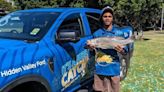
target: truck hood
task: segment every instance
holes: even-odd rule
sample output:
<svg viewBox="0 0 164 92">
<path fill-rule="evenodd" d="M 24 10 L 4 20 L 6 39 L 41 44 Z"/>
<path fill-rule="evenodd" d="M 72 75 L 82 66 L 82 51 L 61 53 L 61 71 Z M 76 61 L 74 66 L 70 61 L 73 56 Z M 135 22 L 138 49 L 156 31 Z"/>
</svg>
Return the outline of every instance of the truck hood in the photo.
<svg viewBox="0 0 164 92">
<path fill-rule="evenodd" d="M 16 40 L 4 39 L 0 39 L 0 50 L 6 50 L 18 48 L 24 46 L 28 45 L 29 44 L 25 42 L 20 40 Z"/>
</svg>

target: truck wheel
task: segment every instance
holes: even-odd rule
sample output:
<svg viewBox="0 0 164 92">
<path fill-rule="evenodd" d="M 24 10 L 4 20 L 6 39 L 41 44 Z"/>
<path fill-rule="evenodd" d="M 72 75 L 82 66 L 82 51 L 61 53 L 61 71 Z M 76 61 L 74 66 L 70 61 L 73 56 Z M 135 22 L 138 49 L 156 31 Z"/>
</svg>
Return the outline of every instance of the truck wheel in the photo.
<svg viewBox="0 0 164 92">
<path fill-rule="evenodd" d="M 120 61 L 120 75 L 121 81 L 125 79 L 127 75 L 128 69 L 130 65 L 130 57 L 128 56 L 130 56 L 128 52 L 126 55 L 123 55 L 119 53 L 118 54 Z"/>
<path fill-rule="evenodd" d="M 45 87 L 45 86 L 37 82 L 29 82 L 21 84 L 10 90 L 7 92 L 49 92 Z"/>
<path fill-rule="evenodd" d="M 120 65 L 121 63 L 120 67 L 121 71 L 120 72 L 120 76 L 121 80 L 124 80 L 127 74 L 128 69 L 128 65 L 125 59 L 122 59 Z"/>
</svg>

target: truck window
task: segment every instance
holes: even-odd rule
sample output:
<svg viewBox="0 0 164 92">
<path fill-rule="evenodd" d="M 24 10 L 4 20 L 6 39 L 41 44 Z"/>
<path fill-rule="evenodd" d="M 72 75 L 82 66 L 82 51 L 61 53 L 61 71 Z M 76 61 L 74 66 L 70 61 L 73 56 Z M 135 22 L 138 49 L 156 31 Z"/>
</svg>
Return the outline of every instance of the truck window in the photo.
<svg viewBox="0 0 164 92">
<path fill-rule="evenodd" d="M 89 24 L 90 28 L 92 34 L 96 31 L 101 27 L 99 20 L 99 18 L 100 14 L 96 13 L 86 13 Z"/>
<path fill-rule="evenodd" d="M 7 15 L 0 19 L 0 38 L 15 39 L 20 40 L 22 40 L 27 41 L 25 40 L 32 41 L 37 41 L 41 40 L 48 31 L 51 26 L 53 24 L 60 14 L 60 12 L 14 12 L 16 13 L 12 13 L 8 15 Z"/>
<path fill-rule="evenodd" d="M 76 30 L 80 31 L 80 36 L 83 36 L 84 34 L 83 26 L 82 23 L 81 19 L 80 14 L 76 13 L 77 14 L 72 14 L 67 17 L 62 23 L 59 28 L 59 30 L 63 30 L 67 29 L 72 30 Z"/>
<path fill-rule="evenodd" d="M 57 36 L 59 32 L 67 30 L 67 32 L 72 31 L 80 32 L 79 33 L 79 35 L 77 36 L 84 37 L 83 34 L 84 36 L 84 32 L 82 23 L 81 18 L 79 13 L 75 13 L 73 14 L 72 14 L 66 17 L 60 26 L 57 33 Z M 63 41 L 59 41 L 60 46 L 63 47 L 72 58 L 74 60 L 76 60 L 76 55 L 78 54 L 76 54 L 78 51 L 77 52 L 75 48 L 78 48 L 74 46 L 76 45 L 71 44 L 71 42 L 74 42 L 70 40 L 68 43 L 68 41 L 64 42 Z"/>
</svg>

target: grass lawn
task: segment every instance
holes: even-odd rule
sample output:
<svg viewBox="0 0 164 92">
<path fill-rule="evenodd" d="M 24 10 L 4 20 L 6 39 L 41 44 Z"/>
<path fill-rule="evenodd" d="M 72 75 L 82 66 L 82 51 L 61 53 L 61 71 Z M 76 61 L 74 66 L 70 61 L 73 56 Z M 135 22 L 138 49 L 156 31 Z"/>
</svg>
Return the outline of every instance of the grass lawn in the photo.
<svg viewBox="0 0 164 92">
<path fill-rule="evenodd" d="M 149 32 L 144 32 L 144 37 L 142 37 L 148 40 L 135 41 L 135 48 L 133 57 L 131 60 L 130 68 L 129 69 L 128 74 L 125 80 L 121 82 L 121 92 L 164 92 L 164 30 L 163 32 L 159 32 L 147 31 Z"/>
</svg>

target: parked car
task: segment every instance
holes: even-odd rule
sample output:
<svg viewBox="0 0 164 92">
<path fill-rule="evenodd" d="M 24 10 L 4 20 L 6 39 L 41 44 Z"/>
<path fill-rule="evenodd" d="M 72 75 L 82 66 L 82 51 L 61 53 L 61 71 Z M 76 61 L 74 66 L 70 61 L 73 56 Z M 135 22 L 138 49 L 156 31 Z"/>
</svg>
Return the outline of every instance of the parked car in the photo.
<svg viewBox="0 0 164 92">
<path fill-rule="evenodd" d="M 7 15 L 0 19 L 0 81 L 0 92 L 62 92 L 71 92 L 80 90 L 82 88 L 87 88 L 91 89 L 93 80 L 94 68 L 94 53 L 85 48 L 85 44 L 87 40 L 93 38 L 92 33 L 98 29 L 99 29 L 99 16 L 101 11 L 96 9 L 82 8 L 56 8 L 52 9 L 37 9 L 25 10 L 17 11 Z M 125 73 L 123 76 L 127 75 Z"/>
</svg>

